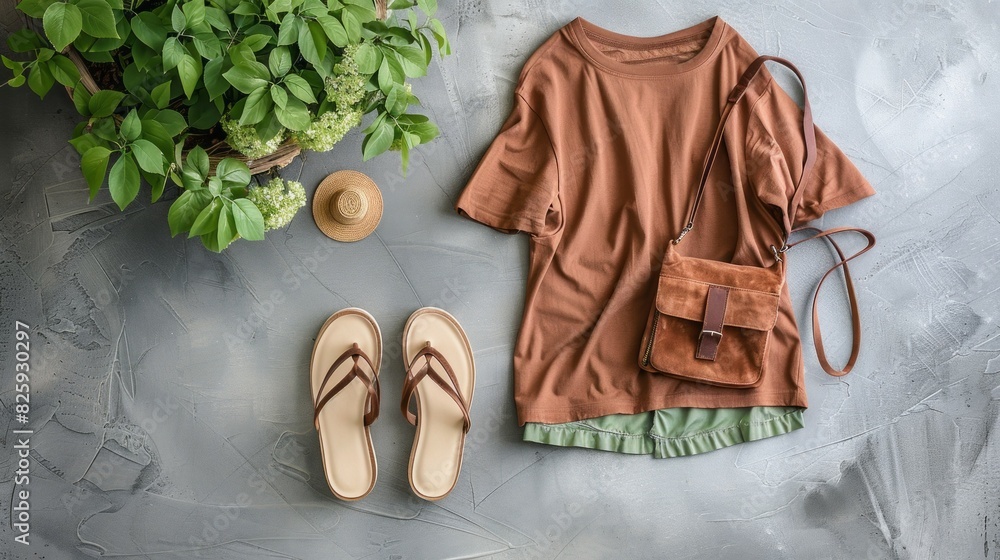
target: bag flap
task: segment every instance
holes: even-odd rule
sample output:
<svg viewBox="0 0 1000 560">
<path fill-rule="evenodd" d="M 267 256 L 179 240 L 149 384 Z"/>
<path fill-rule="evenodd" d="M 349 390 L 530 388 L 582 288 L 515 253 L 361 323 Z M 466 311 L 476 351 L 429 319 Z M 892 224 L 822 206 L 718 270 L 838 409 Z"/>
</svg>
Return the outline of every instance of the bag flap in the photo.
<svg viewBox="0 0 1000 560">
<path fill-rule="evenodd" d="M 766 331 L 773 329 L 776 322 L 780 294 L 732 286 L 728 286 L 729 292 L 723 325 Z M 660 313 L 697 322 L 703 322 L 710 283 L 661 273 L 656 298 L 656 308 Z"/>
</svg>

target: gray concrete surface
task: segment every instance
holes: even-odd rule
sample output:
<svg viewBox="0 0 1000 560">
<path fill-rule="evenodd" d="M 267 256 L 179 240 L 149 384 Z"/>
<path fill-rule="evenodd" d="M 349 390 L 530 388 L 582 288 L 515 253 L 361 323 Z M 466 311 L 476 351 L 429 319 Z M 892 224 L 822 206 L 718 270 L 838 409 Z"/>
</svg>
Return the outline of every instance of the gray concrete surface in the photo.
<svg viewBox="0 0 1000 560">
<path fill-rule="evenodd" d="M 0 497 L 0 558 L 461 558 L 1000 558 L 1000 443 L 996 442 L 1000 373 L 1000 271 L 999 114 L 1000 4 L 984 2 L 724 2 L 711 6 L 686 2 L 462 1 L 441 6 L 456 52 L 415 88 L 445 135 L 419 152 L 406 179 L 392 156 L 361 164 L 356 133 L 327 155 L 310 154 L 283 172 L 313 189 L 323 175 L 353 167 L 373 176 L 385 192 L 386 212 L 376 234 L 355 245 L 335 244 L 320 235 L 307 211 L 262 243 L 238 242 L 223 255 L 208 254 L 198 243 L 169 237 L 165 218 L 169 202 L 134 206 L 122 215 L 105 197 L 89 205 L 75 154 L 65 141 L 76 121 L 71 103 L 56 91 L 42 103 L 25 89 L 0 88 L 0 380 Z M 457 217 L 451 208 L 472 168 L 506 116 L 520 65 L 541 41 L 577 15 L 624 34 L 654 35 L 686 27 L 718 13 L 760 50 L 797 61 L 809 81 L 817 121 L 869 177 L 879 196 L 826 217 L 824 225 L 851 224 L 874 229 L 880 246 L 856 265 L 868 342 L 856 371 L 840 381 L 821 373 L 805 333 L 808 393 L 807 428 L 781 437 L 688 458 L 663 460 L 521 443 L 513 412 L 510 360 L 522 303 L 528 242 Z M 405 474 L 413 430 L 393 408 L 401 383 L 397 341 L 407 315 L 422 304 L 446 307 L 464 323 L 475 348 L 480 375 L 464 469 L 454 494 L 434 505 L 411 497 Z M 338 503 L 324 488 L 305 371 L 315 330 L 333 310 L 358 305 L 375 314 L 389 343 L 383 375 L 386 407 L 373 432 L 381 475 L 373 495 L 358 503 Z M 13 407 L 14 320 L 31 324 L 31 546 L 18 545 L 9 522 L 16 466 Z M 810 290 L 830 256 L 820 244 L 803 249 L 789 277 L 800 317 L 805 317 Z M 829 344 L 842 357 L 850 340 L 840 293 L 823 298 Z"/>
</svg>

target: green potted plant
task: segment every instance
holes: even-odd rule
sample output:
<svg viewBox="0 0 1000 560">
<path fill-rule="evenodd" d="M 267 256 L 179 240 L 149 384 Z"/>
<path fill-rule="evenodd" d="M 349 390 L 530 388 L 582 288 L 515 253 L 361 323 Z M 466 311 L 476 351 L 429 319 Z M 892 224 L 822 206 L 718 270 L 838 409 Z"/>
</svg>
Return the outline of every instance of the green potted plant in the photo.
<svg viewBox="0 0 1000 560">
<path fill-rule="evenodd" d="M 420 102 L 411 92 L 409 80 L 425 75 L 432 58 L 432 42 L 443 57 L 451 51 L 442 23 L 435 18 L 435 0 L 354 0 L 21 0 L 17 8 L 27 16 L 29 25 L 8 37 L 8 47 L 25 60 L 1 59 L 13 75 L 6 83 L 16 87 L 26 85 L 42 98 L 58 83 L 66 88 L 82 118 L 69 141 L 80 155 L 81 168 L 93 198 L 106 182 L 112 198 L 122 211 L 138 196 L 142 179 L 149 185 L 152 202 L 160 199 L 168 180 L 181 189 L 167 216 L 172 233 L 200 237 L 206 247 L 219 252 L 236 239 L 262 240 L 265 228 L 282 227 L 306 200 L 301 185 L 275 180 L 260 186 L 250 186 L 252 175 L 288 164 L 301 150 L 328 151 L 369 113 L 375 116 L 364 130 L 362 154 L 365 161 L 391 149 L 400 152 L 405 173 L 411 149 L 435 138 L 439 130 L 426 116 L 408 111 Z"/>
</svg>

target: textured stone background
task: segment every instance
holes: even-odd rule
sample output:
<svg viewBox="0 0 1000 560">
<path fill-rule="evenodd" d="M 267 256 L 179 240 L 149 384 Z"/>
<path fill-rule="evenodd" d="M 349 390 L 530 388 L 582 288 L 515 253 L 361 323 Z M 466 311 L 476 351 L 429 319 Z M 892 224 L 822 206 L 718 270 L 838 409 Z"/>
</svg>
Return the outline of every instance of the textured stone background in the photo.
<svg viewBox="0 0 1000 560">
<path fill-rule="evenodd" d="M 723 2 L 711 7 L 681 2 L 465 1 L 441 5 L 456 52 L 415 88 L 445 135 L 419 153 L 406 179 L 393 155 L 362 165 L 356 133 L 327 155 L 310 154 L 283 172 L 312 188 L 330 171 L 353 167 L 369 174 L 382 186 L 387 208 L 376 234 L 355 245 L 336 244 L 321 236 L 305 210 L 286 231 L 272 232 L 264 243 L 238 242 L 223 255 L 209 254 L 196 242 L 170 238 L 165 219 L 169 201 L 117 211 L 105 196 L 90 205 L 68 138 L 76 119 L 71 103 L 56 90 L 42 103 L 25 89 L 0 88 L 0 372 L 0 443 L 0 496 L 13 491 L 12 330 L 15 319 L 33 324 L 32 546 L 13 545 L 6 497 L 0 505 L 0 556 L 56 559 L 103 555 L 124 558 L 429 558 L 495 556 L 499 558 L 709 557 L 1000 558 L 1000 445 L 996 440 L 1000 381 L 998 171 L 1000 4 L 983 2 Z M 839 381 L 818 369 L 805 325 L 809 408 L 806 428 L 789 435 L 689 458 L 658 460 L 520 443 L 511 398 L 511 354 L 523 301 L 527 239 L 500 234 L 455 215 L 450 207 L 507 113 L 517 72 L 534 47 L 577 15 L 624 34 L 655 35 L 689 26 L 718 13 L 760 50 L 797 61 L 809 81 L 817 121 L 863 171 L 879 196 L 828 216 L 824 225 L 855 224 L 875 230 L 880 247 L 856 265 L 868 343 L 855 373 Z M 434 505 L 411 498 L 405 474 L 413 429 L 392 408 L 402 377 L 397 340 L 407 315 L 422 304 L 447 307 L 463 322 L 476 349 L 479 379 L 464 470 L 453 495 Z M 315 331 L 332 311 L 358 305 L 374 313 L 388 342 L 383 390 L 389 405 L 373 431 L 381 475 L 373 495 L 350 505 L 331 499 L 322 478 L 306 380 L 307 360 Z M 801 318 L 807 311 L 809 292 L 829 256 L 820 243 L 802 248 L 789 278 Z M 840 293 L 823 299 L 827 335 L 835 355 L 843 357 L 850 339 Z M 10 13 L 3 13 L 4 34 L 17 25 Z"/>
</svg>

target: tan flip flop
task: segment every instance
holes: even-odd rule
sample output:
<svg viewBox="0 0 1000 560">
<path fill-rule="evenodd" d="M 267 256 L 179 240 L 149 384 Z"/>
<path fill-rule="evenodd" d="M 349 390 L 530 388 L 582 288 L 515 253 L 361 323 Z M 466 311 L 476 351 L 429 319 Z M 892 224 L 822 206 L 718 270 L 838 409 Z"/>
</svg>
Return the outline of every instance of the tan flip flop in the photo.
<svg viewBox="0 0 1000 560">
<path fill-rule="evenodd" d="M 403 387 L 401 409 L 408 422 L 417 427 L 408 466 L 408 477 L 413 492 L 425 500 L 438 500 L 446 496 L 456 485 L 461 467 L 465 439 L 471 423 L 469 413 L 475 385 L 475 367 L 472 349 L 465 332 L 454 317 L 445 311 L 437 308 L 425 307 L 414 312 L 404 326 L 402 342 L 404 357 L 408 366 Z M 415 395 L 418 409 L 415 415 L 409 409 L 410 400 Z M 429 379 L 434 383 L 422 383 Z"/>
<path fill-rule="evenodd" d="M 319 331 L 312 353 L 310 372 L 314 409 L 314 423 L 319 436 L 321 454 L 326 479 L 331 492 L 341 500 L 357 500 L 370 493 L 376 483 L 377 467 L 369 426 L 378 417 L 380 394 L 378 378 L 382 349 L 381 333 L 375 319 L 368 313 L 358 308 L 349 308 L 337 312 L 328 319 Z"/>
</svg>

